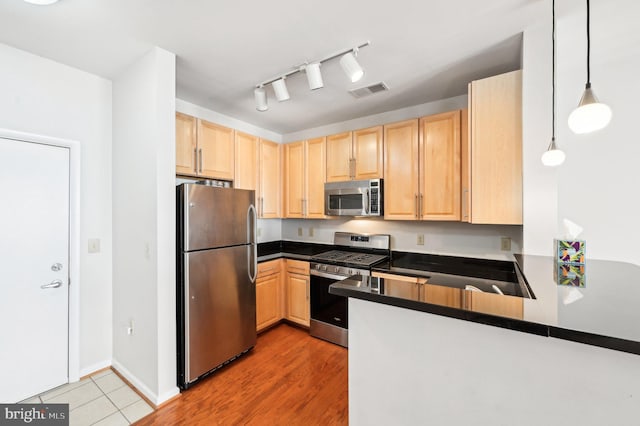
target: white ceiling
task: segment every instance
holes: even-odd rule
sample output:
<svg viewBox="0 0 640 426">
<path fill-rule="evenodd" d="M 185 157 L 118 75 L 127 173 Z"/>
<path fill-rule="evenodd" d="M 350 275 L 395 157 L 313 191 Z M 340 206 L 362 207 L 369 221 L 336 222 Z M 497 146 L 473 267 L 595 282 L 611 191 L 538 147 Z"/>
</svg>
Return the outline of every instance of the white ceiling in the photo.
<svg viewBox="0 0 640 426">
<path fill-rule="evenodd" d="M 469 81 L 520 67 L 521 31 L 542 19 L 550 19 L 550 2 L 543 0 L 413 0 L 378 1 L 364 0 L 326 0 L 322 1 L 288 0 L 253 1 L 207 0 L 62 0 L 53 6 L 35 6 L 19 0 L 0 0 L 0 42 L 112 79 L 127 66 L 155 45 L 177 54 L 177 94 L 179 98 L 264 128 L 283 134 L 463 94 Z M 279 104 L 268 87 L 269 111 L 256 112 L 252 91 L 256 84 L 279 75 L 307 61 L 317 60 L 369 40 L 371 45 L 360 50 L 358 59 L 365 70 L 365 77 L 358 83 L 349 83 L 336 59 L 322 66 L 325 88 L 310 92 L 305 75 L 298 73 L 287 80 L 291 100 Z M 347 91 L 381 81 L 390 86 L 390 91 L 359 99 L 353 98 Z"/>
</svg>

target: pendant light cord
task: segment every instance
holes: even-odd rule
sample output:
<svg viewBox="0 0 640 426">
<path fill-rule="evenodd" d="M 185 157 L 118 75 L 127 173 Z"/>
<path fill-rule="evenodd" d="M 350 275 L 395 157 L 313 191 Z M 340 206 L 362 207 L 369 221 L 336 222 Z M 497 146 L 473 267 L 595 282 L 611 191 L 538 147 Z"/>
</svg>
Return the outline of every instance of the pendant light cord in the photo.
<svg viewBox="0 0 640 426">
<path fill-rule="evenodd" d="M 587 8 L 587 83 L 586 87 L 589 88 L 591 87 L 590 78 L 590 1 L 586 0 Z"/>
<path fill-rule="evenodd" d="M 555 50 L 556 46 L 556 28 L 555 5 L 555 0 L 552 0 L 552 141 L 556 140 L 555 139 L 556 127 L 556 116 L 555 111 L 556 105 L 555 94 L 556 84 L 555 80 L 556 70 L 556 66 L 555 62 L 556 56 Z"/>
</svg>

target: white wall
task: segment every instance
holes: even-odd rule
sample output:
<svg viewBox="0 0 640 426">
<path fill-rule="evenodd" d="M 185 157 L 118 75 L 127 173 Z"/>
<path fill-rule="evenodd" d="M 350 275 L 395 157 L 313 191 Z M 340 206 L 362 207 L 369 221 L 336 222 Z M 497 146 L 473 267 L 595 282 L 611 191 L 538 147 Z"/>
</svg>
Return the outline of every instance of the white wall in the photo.
<svg viewBox="0 0 640 426">
<path fill-rule="evenodd" d="M 220 125 L 228 127 L 256 136 L 272 141 L 282 143 L 282 135 L 259 127 L 254 125 L 234 118 L 196 105 L 183 100 L 176 99 L 176 111 L 210 121 Z"/>
<path fill-rule="evenodd" d="M 113 213 L 114 235 L 113 278 L 113 365 L 154 402 L 159 403 L 177 394 L 176 380 L 175 301 L 175 109 L 175 55 L 156 47 L 122 72 L 113 82 L 113 163 L 115 172 L 113 178 Z M 133 335 L 127 335 L 127 328 L 133 322 Z"/>
<path fill-rule="evenodd" d="M 637 425 L 638 411 L 637 397 L 640 392 L 640 359 L 637 355 L 450 318 L 350 298 L 349 303 L 349 424 L 354 425 L 524 425 Z"/>
<path fill-rule="evenodd" d="M 467 95 L 445 99 L 409 107 L 341 122 L 288 134 L 283 135 L 283 141 L 286 143 L 330 135 L 352 130 L 355 130 L 424 116 L 453 110 L 467 108 Z"/>
<path fill-rule="evenodd" d="M 111 284 L 112 241 L 111 190 L 112 163 L 111 158 L 111 82 L 100 77 L 0 44 L 0 127 L 25 132 L 79 141 L 81 146 L 80 236 L 81 243 L 80 274 L 80 314 L 80 376 L 110 364 L 112 350 L 111 333 L 111 313 L 112 307 Z M 87 254 L 87 242 L 88 238 L 100 238 L 101 253 Z"/>
<path fill-rule="evenodd" d="M 640 153 L 640 145 L 637 141 L 636 106 L 640 93 L 637 77 L 640 66 L 640 34 L 637 30 L 637 21 L 640 16 L 640 4 L 632 0 L 618 0 L 613 7 L 605 1 L 591 2 L 591 78 L 595 94 L 613 109 L 613 119 L 609 127 L 589 135 L 575 135 L 567 127 L 567 118 L 580 99 L 586 80 L 586 8 L 582 0 L 569 0 L 558 5 L 559 17 L 557 24 L 557 82 L 558 114 L 557 143 L 567 156 L 566 162 L 556 170 L 542 171 L 539 158 L 550 141 L 551 103 L 550 98 L 551 36 L 550 17 L 548 26 L 528 29 L 524 37 L 524 93 L 525 99 L 524 122 L 524 191 L 525 199 L 524 248 L 526 253 L 552 255 L 552 237 L 561 236 L 561 220 L 566 217 L 585 228 L 582 236 L 587 242 L 587 258 L 617 260 L 640 264 L 640 247 L 636 242 L 640 234 L 635 222 L 639 203 L 635 183 L 640 180 L 640 168 L 636 166 Z"/>
<path fill-rule="evenodd" d="M 452 255 L 513 261 L 511 254 L 520 252 L 522 230 L 522 226 L 472 225 L 467 223 L 445 222 L 434 222 L 392 221 L 377 219 L 360 219 L 340 218 L 327 220 L 282 219 L 282 236 L 283 240 L 302 241 L 317 243 L 332 244 L 334 231 L 365 233 L 391 234 L 391 250 L 418 252 L 445 255 Z M 508 237 L 512 239 L 512 246 L 510 251 L 500 251 L 500 237 Z M 417 239 L 416 234 L 424 234 L 425 245 L 416 245 Z M 297 235 L 300 227 L 302 231 L 302 236 Z M 312 228 L 313 236 L 309 235 Z"/>
</svg>

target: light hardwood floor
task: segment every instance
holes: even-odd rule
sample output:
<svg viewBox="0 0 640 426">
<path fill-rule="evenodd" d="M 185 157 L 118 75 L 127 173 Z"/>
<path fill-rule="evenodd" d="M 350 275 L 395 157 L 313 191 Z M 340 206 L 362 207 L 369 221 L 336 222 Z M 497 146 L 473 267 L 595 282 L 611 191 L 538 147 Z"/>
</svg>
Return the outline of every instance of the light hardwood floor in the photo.
<svg viewBox="0 0 640 426">
<path fill-rule="evenodd" d="M 225 367 L 183 393 L 181 397 L 161 407 L 153 413 L 139 421 L 137 425 L 348 425 L 348 386 L 347 349 L 309 336 L 308 332 L 288 325 L 282 324 L 260 335 L 255 348 L 248 354 Z"/>
</svg>

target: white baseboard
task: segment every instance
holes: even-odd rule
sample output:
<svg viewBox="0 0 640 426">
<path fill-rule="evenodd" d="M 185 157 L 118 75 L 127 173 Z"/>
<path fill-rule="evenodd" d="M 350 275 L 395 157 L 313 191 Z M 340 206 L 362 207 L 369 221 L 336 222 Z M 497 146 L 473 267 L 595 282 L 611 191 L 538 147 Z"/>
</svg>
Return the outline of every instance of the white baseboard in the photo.
<svg viewBox="0 0 640 426">
<path fill-rule="evenodd" d="M 104 360 L 97 363 L 93 364 L 89 366 L 83 367 L 80 369 L 79 376 L 73 380 L 74 378 L 70 377 L 69 381 L 74 382 L 79 381 L 80 377 L 84 377 L 92 374 L 98 371 L 111 366 L 111 360 Z"/>
<path fill-rule="evenodd" d="M 112 367 L 116 370 L 150 401 L 156 406 L 157 406 L 179 394 L 180 392 L 177 386 L 159 395 L 152 391 L 140 380 L 125 367 L 114 358 L 112 361 Z"/>
</svg>

